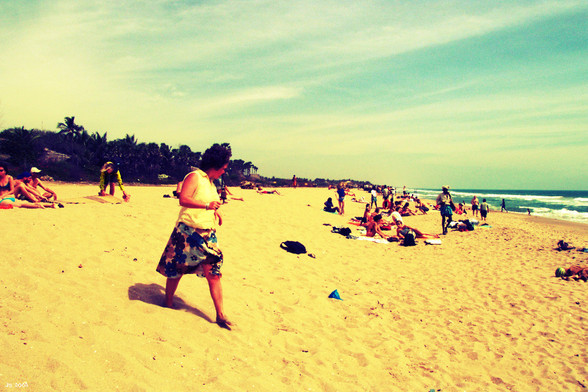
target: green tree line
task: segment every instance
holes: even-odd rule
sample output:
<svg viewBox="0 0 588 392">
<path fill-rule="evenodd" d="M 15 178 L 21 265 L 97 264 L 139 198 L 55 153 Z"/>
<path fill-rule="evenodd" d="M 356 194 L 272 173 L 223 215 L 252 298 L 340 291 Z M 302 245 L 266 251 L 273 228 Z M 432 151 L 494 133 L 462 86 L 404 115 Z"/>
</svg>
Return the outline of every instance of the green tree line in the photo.
<svg viewBox="0 0 588 392">
<path fill-rule="evenodd" d="M 126 182 L 135 182 L 151 184 L 165 184 L 180 181 L 194 167 L 198 167 L 202 153 L 194 151 L 187 145 L 181 145 L 175 149 L 164 143 L 141 143 L 132 135 L 127 134 L 124 138 L 108 141 L 107 133 L 89 132 L 81 125 L 75 123 L 75 116 L 65 117 L 63 122 L 57 123 L 57 131 L 17 128 L 9 128 L 0 132 L 0 150 L 1 158 L 9 163 L 13 174 L 29 170 L 33 165 L 42 168 L 43 172 L 56 180 L 67 181 L 97 181 L 100 169 L 105 162 L 110 161 L 118 163 Z M 259 170 L 253 163 L 239 159 L 232 159 L 223 179 L 227 185 L 237 185 Z M 229 143 L 221 143 L 229 147 Z"/>
</svg>

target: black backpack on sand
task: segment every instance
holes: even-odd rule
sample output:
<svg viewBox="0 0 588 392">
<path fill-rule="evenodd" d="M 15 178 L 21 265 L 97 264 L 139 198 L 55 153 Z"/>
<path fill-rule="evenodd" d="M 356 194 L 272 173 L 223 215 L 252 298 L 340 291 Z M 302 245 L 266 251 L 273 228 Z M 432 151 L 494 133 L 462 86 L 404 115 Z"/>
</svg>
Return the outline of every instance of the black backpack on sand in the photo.
<svg viewBox="0 0 588 392">
<path fill-rule="evenodd" d="M 291 253 L 298 254 L 303 254 L 307 252 L 305 246 L 299 242 L 297 241 L 285 241 L 280 244 L 281 248 Z"/>
<path fill-rule="evenodd" d="M 409 230 L 404 237 L 403 242 L 403 246 L 415 246 L 416 244 L 416 236 L 414 232 L 415 231 Z"/>
</svg>

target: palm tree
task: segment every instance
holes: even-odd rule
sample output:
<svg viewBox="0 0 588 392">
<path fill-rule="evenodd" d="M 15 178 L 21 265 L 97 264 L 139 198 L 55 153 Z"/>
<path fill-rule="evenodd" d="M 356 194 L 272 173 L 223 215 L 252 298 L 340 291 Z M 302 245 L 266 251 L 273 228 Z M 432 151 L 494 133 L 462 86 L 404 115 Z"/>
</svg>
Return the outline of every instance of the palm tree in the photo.
<svg viewBox="0 0 588 392">
<path fill-rule="evenodd" d="M 24 127 L 8 129 L 2 132 L 0 139 L 2 141 L 1 148 L 2 152 L 10 155 L 12 162 L 24 168 L 28 168 L 36 162 L 37 157 L 40 153 L 39 149 L 38 140 L 41 136 L 40 131 L 23 129 Z"/>
<path fill-rule="evenodd" d="M 74 144 L 84 130 L 83 126 L 75 124 L 75 115 L 70 117 L 65 117 L 64 121 L 63 123 L 59 122 L 56 127 L 60 129 L 59 134 L 64 136 L 66 140 L 69 140 L 70 148 L 69 152 L 72 153 L 74 152 Z"/>
<path fill-rule="evenodd" d="M 65 117 L 64 122 L 57 123 L 57 128 L 60 128 L 59 134 L 64 135 L 68 138 L 72 139 L 76 139 L 81 133 L 84 129 L 84 127 L 80 125 L 75 124 L 75 115 L 70 117 Z"/>
</svg>

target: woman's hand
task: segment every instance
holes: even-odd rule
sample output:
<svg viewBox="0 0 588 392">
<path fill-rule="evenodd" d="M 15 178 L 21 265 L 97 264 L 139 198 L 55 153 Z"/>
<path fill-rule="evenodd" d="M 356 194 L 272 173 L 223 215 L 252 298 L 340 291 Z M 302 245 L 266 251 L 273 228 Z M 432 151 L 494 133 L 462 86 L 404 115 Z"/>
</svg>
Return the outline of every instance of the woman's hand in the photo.
<svg viewBox="0 0 588 392">
<path fill-rule="evenodd" d="M 221 203 L 217 201 L 216 201 L 211 201 L 206 207 L 206 209 L 210 210 L 214 210 L 216 211 L 219 207 L 220 209 Z"/>
</svg>

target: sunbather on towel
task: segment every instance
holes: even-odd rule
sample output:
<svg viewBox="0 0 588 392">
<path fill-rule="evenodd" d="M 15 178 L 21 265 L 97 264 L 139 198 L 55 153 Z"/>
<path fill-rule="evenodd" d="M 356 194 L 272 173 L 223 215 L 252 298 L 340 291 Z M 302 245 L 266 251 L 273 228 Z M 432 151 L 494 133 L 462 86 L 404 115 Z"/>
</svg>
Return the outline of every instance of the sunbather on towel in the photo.
<svg viewBox="0 0 588 392">
<path fill-rule="evenodd" d="M 400 238 L 404 238 L 404 237 L 409 230 L 411 230 L 415 233 L 416 237 L 417 238 L 421 238 L 425 239 L 432 238 L 439 238 L 439 235 L 435 234 L 432 234 L 424 233 L 417 229 L 407 226 L 401 222 L 397 222 L 396 231 L 397 229 L 397 236 Z"/>
</svg>

